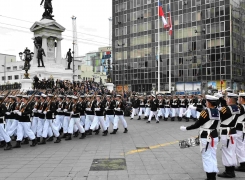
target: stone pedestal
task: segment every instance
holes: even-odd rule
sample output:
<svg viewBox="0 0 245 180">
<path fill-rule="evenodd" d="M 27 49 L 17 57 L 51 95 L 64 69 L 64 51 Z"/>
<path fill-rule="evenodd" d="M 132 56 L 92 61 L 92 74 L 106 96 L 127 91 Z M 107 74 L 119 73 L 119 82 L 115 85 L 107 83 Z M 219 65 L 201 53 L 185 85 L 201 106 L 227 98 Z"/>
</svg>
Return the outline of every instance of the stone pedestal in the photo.
<svg viewBox="0 0 245 180">
<path fill-rule="evenodd" d="M 113 91 L 114 89 L 114 84 L 112 83 L 106 83 L 105 86 L 106 86 L 108 90 Z"/>
<path fill-rule="evenodd" d="M 32 90 L 32 83 L 33 83 L 32 79 L 21 79 L 20 84 L 21 82 L 21 91 L 24 91 L 25 92 L 29 90 Z"/>
</svg>

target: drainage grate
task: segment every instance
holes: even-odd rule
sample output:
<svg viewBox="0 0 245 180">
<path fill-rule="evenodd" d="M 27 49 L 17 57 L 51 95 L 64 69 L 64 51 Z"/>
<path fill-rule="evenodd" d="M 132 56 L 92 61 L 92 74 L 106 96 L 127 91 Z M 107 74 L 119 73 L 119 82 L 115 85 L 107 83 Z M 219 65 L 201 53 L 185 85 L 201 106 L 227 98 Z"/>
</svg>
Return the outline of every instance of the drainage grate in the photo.
<svg viewBox="0 0 245 180">
<path fill-rule="evenodd" d="M 90 168 L 90 171 L 105 171 L 122 170 L 126 170 L 126 162 L 124 158 L 114 158 L 110 159 L 94 159 L 92 164 Z"/>
<path fill-rule="evenodd" d="M 136 147 L 136 149 L 140 150 L 145 149 L 151 149 L 148 147 Z"/>
</svg>

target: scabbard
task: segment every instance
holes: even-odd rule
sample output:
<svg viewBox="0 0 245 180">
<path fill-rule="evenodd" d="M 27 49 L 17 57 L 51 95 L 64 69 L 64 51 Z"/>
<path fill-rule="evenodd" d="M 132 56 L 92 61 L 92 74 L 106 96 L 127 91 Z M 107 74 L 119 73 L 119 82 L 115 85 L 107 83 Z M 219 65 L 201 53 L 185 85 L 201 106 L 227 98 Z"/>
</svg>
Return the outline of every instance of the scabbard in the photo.
<svg viewBox="0 0 245 180">
<path fill-rule="evenodd" d="M 230 139 L 227 139 L 227 147 L 228 149 Z"/>
<path fill-rule="evenodd" d="M 244 141 L 245 135 L 245 133 L 243 133 L 243 140 L 241 141 Z"/>
<path fill-rule="evenodd" d="M 209 143 L 208 141 L 205 148 L 205 152 L 206 152 L 208 148 Z"/>
</svg>

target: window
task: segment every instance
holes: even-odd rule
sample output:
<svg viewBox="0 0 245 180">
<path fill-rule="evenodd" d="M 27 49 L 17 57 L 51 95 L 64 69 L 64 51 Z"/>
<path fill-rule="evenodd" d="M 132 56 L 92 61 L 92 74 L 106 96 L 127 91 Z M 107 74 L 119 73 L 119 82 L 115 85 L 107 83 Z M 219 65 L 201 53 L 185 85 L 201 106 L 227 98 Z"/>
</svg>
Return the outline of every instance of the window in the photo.
<svg viewBox="0 0 245 180">
<path fill-rule="evenodd" d="M 183 52 L 183 47 L 182 49 L 183 45 L 181 42 L 179 45 L 179 53 Z"/>
<path fill-rule="evenodd" d="M 155 20 L 155 29 L 158 29 L 158 20 L 159 19 Z"/>
<path fill-rule="evenodd" d="M 219 9 L 220 12 L 220 16 L 224 16 L 225 12 L 225 6 L 220 6 Z"/>
<path fill-rule="evenodd" d="M 127 35 L 127 26 L 125 26 L 123 31 L 123 35 Z"/>
<path fill-rule="evenodd" d="M 210 19 L 210 17 L 211 9 L 209 8 L 207 9 L 206 10 L 206 19 Z"/>
<path fill-rule="evenodd" d="M 200 6 L 201 4 L 201 0 L 196 0 L 196 6 Z"/>
<path fill-rule="evenodd" d="M 15 75 L 14 77 L 16 81 L 17 80 L 19 79 L 19 75 Z"/>
<path fill-rule="evenodd" d="M 81 79 L 81 75 L 78 75 L 78 79 Z"/>
<path fill-rule="evenodd" d="M 119 24 L 118 23 L 118 16 L 116 16 L 115 19 L 115 25 Z"/>
<path fill-rule="evenodd" d="M 220 31 L 223 32 L 225 31 L 225 22 L 220 22 Z"/>
<path fill-rule="evenodd" d="M 124 14 L 123 17 L 123 22 L 126 23 L 127 21 L 127 14 Z"/>
<path fill-rule="evenodd" d="M 183 22 L 183 15 L 179 15 L 179 24 L 182 24 Z"/>
<path fill-rule="evenodd" d="M 148 73 L 146 73 L 148 72 L 144 73 L 144 78 L 147 79 L 148 77 Z"/>
<path fill-rule="evenodd" d="M 12 80 L 12 76 L 8 76 L 8 80 Z"/>
<path fill-rule="evenodd" d="M 115 13 L 119 12 L 118 11 L 118 4 L 116 4 L 115 9 Z"/>
<path fill-rule="evenodd" d="M 127 10 L 127 2 L 124 2 L 123 5 L 123 9 L 126 10 Z"/>
<path fill-rule="evenodd" d="M 192 21 L 196 21 L 196 12 L 192 12 Z"/>
<path fill-rule="evenodd" d="M 124 51 L 124 55 L 123 53 L 124 56 L 123 59 L 127 59 L 127 51 Z"/>
<path fill-rule="evenodd" d="M 5 76 L 2 76 L 2 81 L 6 80 L 5 79 Z"/>
<path fill-rule="evenodd" d="M 179 59 L 179 64 L 183 64 L 183 58 L 181 56 Z"/>
<path fill-rule="evenodd" d="M 6 70 L 9 71 L 11 70 L 11 67 L 7 67 Z"/>
<path fill-rule="evenodd" d="M 118 81 L 119 81 L 119 75 L 115 75 L 115 80 Z"/>
<path fill-rule="evenodd" d="M 211 75 L 211 68 L 209 67 L 207 67 L 207 73 L 205 74 L 210 75 Z"/>
<path fill-rule="evenodd" d="M 13 70 L 16 71 L 17 70 L 17 66 L 13 66 Z"/>
<path fill-rule="evenodd" d="M 132 32 L 137 33 L 137 24 L 134 24 L 134 31 Z"/>
<path fill-rule="evenodd" d="M 192 51 L 196 50 L 196 42 L 194 40 L 192 43 Z"/>
<path fill-rule="evenodd" d="M 133 67 L 134 65 L 134 69 L 138 69 L 138 63 L 136 62 L 134 62 Z"/>
<path fill-rule="evenodd" d="M 179 70 L 179 77 L 182 77 L 183 75 L 183 70 Z"/>
<path fill-rule="evenodd" d="M 196 76 L 198 71 L 197 69 L 193 69 L 193 73 L 192 71 L 193 74 L 191 75 Z"/>
<path fill-rule="evenodd" d="M 78 70 L 81 70 L 81 66 L 79 64 L 78 66 Z"/>
<path fill-rule="evenodd" d="M 145 22 L 144 25 L 144 31 L 147 31 L 148 29 L 148 22 Z"/>
<path fill-rule="evenodd" d="M 179 10 L 183 9 L 183 4 L 182 0 L 180 1 L 179 2 Z"/>
<path fill-rule="evenodd" d="M 206 34 L 210 34 L 210 28 L 211 30 L 210 25 L 211 24 L 207 24 L 206 27 Z"/>
</svg>

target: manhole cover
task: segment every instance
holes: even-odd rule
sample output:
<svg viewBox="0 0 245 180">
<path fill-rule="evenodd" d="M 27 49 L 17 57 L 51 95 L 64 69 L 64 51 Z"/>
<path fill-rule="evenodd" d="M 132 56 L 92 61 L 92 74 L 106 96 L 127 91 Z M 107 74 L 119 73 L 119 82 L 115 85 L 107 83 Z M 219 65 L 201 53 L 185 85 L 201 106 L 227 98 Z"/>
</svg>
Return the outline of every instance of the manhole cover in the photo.
<svg viewBox="0 0 245 180">
<path fill-rule="evenodd" d="M 124 158 L 115 158 L 111 159 L 94 159 L 92 164 L 90 168 L 90 171 L 104 171 L 121 170 L 126 170 L 126 162 Z"/>
<path fill-rule="evenodd" d="M 140 150 L 143 149 L 151 149 L 148 147 L 137 147 L 135 148 Z"/>
</svg>

